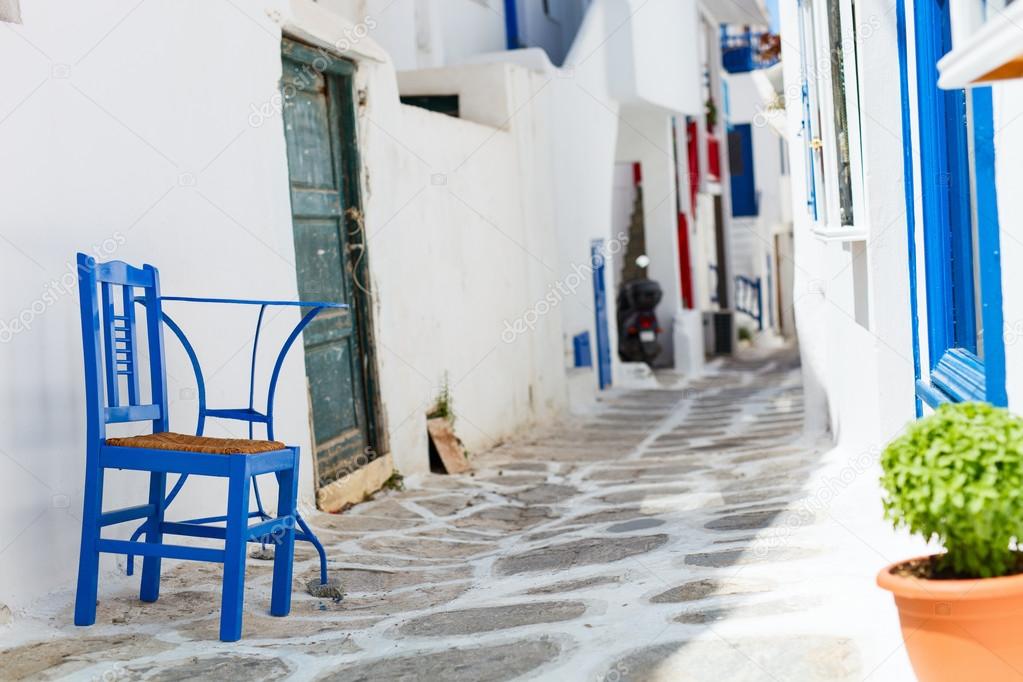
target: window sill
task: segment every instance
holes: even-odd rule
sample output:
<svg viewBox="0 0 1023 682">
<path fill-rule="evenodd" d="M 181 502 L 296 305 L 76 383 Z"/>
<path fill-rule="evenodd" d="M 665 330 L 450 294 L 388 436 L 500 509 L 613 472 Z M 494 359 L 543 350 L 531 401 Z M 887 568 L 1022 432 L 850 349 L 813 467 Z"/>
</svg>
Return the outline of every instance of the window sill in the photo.
<svg viewBox="0 0 1023 682">
<path fill-rule="evenodd" d="M 867 240 L 867 230 L 863 228 L 859 228 L 852 226 L 840 226 L 836 227 L 832 226 L 814 225 L 811 229 L 812 234 L 823 241 L 828 242 L 855 242 Z"/>
<path fill-rule="evenodd" d="M 951 402 L 986 401 L 986 385 L 983 364 L 972 354 L 961 349 L 950 349 L 943 355 L 938 364 L 932 371 L 929 382 L 921 380 L 916 381 L 916 395 L 931 407 L 936 408 L 941 404 Z"/>
<path fill-rule="evenodd" d="M 939 76 L 939 87 L 946 89 L 958 89 L 989 82 L 1023 77 L 1023 44 L 1020 40 L 1020 27 L 1023 23 L 1023 4 L 1016 4 L 1001 12 L 995 17 L 989 20 L 962 45 L 956 47 L 938 62 Z"/>
</svg>

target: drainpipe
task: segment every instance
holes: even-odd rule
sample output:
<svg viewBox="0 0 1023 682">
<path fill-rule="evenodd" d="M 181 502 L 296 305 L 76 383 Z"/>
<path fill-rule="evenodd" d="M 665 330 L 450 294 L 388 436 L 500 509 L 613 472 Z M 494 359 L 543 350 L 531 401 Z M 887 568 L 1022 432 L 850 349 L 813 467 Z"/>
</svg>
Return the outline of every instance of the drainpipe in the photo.
<svg viewBox="0 0 1023 682">
<path fill-rule="evenodd" d="M 510 51 L 521 48 L 518 21 L 516 0 L 504 0 L 504 10 L 506 29 L 507 47 Z"/>
</svg>

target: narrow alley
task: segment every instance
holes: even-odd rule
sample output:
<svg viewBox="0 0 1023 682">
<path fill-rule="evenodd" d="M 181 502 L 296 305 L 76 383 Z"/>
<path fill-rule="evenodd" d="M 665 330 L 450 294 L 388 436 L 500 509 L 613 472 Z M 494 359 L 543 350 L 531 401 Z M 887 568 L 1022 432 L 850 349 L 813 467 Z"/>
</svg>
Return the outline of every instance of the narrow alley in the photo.
<svg viewBox="0 0 1023 682">
<path fill-rule="evenodd" d="M 873 455 L 864 466 L 829 452 L 829 440 L 805 437 L 799 355 L 791 348 L 723 361 L 698 380 L 654 390 L 612 391 L 596 412 L 474 456 L 473 475 L 413 477 L 403 492 L 384 492 L 340 515 L 317 514 L 315 523 L 328 546 L 332 572 L 347 592 L 339 601 L 315 599 L 303 587 L 316 573 L 315 556 L 304 543 L 297 548 L 294 609 L 289 619 L 265 616 L 271 563 L 249 559 L 244 641 L 228 644 L 216 641 L 221 569 L 209 564 L 179 564 L 169 570 L 159 603 L 139 603 L 129 578 L 111 581 L 101 595 L 97 625 L 86 634 L 73 629 L 67 594 L 57 595 L 21 631 L 21 642 L 0 654 L 5 679 L 159 680 L 230 679 L 490 681 L 520 679 L 569 680 L 779 680 L 910 680 L 902 647 L 892 651 L 892 619 L 872 619 L 885 597 L 871 581 L 882 550 L 863 552 L 874 530 L 882 537 Z"/>
</svg>

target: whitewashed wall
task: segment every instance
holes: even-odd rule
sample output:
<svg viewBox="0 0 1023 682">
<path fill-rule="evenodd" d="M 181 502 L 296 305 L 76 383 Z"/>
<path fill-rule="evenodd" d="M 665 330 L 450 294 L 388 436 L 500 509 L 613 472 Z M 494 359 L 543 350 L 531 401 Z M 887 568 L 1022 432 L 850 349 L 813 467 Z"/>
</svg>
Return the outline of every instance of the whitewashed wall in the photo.
<svg viewBox="0 0 1023 682">
<path fill-rule="evenodd" d="M 0 60 L 20 67 L 4 71 L 0 102 L 2 212 L 0 326 L 0 410 L 10 418 L 0 442 L 0 603 L 20 609 L 46 591 L 70 589 L 76 572 L 84 459 L 84 394 L 76 289 L 66 278 L 76 250 L 159 266 L 167 294 L 279 298 L 297 297 L 285 142 L 278 91 L 282 31 L 341 50 L 359 64 L 356 86 L 367 94 L 359 119 L 364 196 L 385 422 L 397 467 L 406 474 L 426 470 L 425 414 L 446 371 L 452 385 L 460 435 L 475 450 L 561 408 L 565 400 L 560 319 L 547 315 L 531 337 L 503 342 L 504 322 L 530 311 L 552 277 L 546 265 L 557 262 L 548 176 L 528 149 L 544 148 L 547 131 L 526 108 L 508 132 L 400 106 L 394 68 L 366 33 L 354 2 L 350 21 L 306 0 L 269 0 L 240 7 L 225 3 L 62 2 L 59 8 L 33 0 L 22 4 L 25 25 L 0 33 Z M 231 405 L 245 397 L 252 316 L 199 310 L 177 316 L 192 336 L 210 381 L 210 403 Z M 278 437 L 303 447 L 301 494 L 307 504 L 313 499 L 303 355 L 296 351 L 285 366 L 276 404 Z M 171 416 L 174 429 L 194 429 L 195 401 L 190 366 L 168 336 Z M 218 481 L 195 479 L 172 507 L 177 519 L 220 512 L 225 493 Z M 107 479 L 106 507 L 138 504 L 147 489 L 140 477 L 114 474 Z M 536 83 L 523 71 L 500 68 L 479 77 L 502 80 L 514 103 L 526 102 Z M 289 310 L 270 320 L 268 330 L 281 339 L 298 314 Z M 104 557 L 103 571 L 116 573 L 114 557 Z M 260 361 L 273 361 L 269 342 Z M 210 423 L 210 436 L 228 432 Z"/>
<path fill-rule="evenodd" d="M 903 178 L 901 109 L 895 16 L 882 0 L 866 0 L 857 11 L 861 19 L 858 48 L 864 155 L 869 160 L 865 176 L 867 201 L 866 214 L 857 218 L 868 230 L 867 240 L 848 243 L 822 240 L 813 234 L 806 207 L 806 155 L 801 132 L 800 63 L 798 47 L 798 27 L 794 4 L 780 3 L 783 42 L 784 96 L 788 116 L 795 251 L 794 309 L 803 360 L 810 428 L 828 423 L 839 441 L 859 448 L 879 447 L 913 417 L 913 375 L 907 232 Z"/>
<path fill-rule="evenodd" d="M 0 92 L 3 204 L 0 321 L 29 321 L 0 347 L 0 410 L 10 420 L 0 439 L 0 602 L 21 606 L 42 592 L 68 586 L 76 573 L 84 467 L 84 380 L 76 287 L 70 280 L 76 251 L 160 267 L 165 294 L 290 298 L 297 297 L 283 124 L 275 103 L 281 69 L 280 34 L 265 15 L 240 16 L 237 9 L 222 3 L 132 5 L 126 2 L 48 3 L 22 2 L 25 25 L 0 33 L 0 60 L 20 67 L 4 70 Z M 192 334 L 210 381 L 210 403 L 231 405 L 245 398 L 248 360 L 245 347 L 255 318 L 200 310 L 177 317 Z M 279 437 L 308 449 L 308 415 L 301 353 L 295 353 L 284 367 L 276 411 Z M 194 429 L 195 400 L 190 366 L 168 336 L 169 399 L 173 426 L 186 432 Z M 175 510 L 195 517 L 212 511 L 224 494 L 219 481 L 196 479 L 183 494 Z M 108 477 L 105 497 L 108 508 L 141 503 L 147 490 L 140 476 L 115 473 Z M 288 310 L 273 320 L 277 335 L 298 317 Z M 311 494 L 310 459 L 303 458 L 303 492 Z M 226 433 L 211 423 L 210 436 Z M 103 567 L 110 570 L 115 559 L 106 556 Z"/>
<path fill-rule="evenodd" d="M 1023 215 L 1023 198 L 1018 188 L 1022 175 L 1018 162 L 1018 150 L 1023 148 L 1023 81 L 1008 81 L 993 85 L 994 113 L 994 127 L 996 131 L 996 176 L 1000 225 L 1004 330 L 985 330 L 985 334 L 1003 332 L 1006 360 L 1006 387 L 1010 409 L 1017 413 L 1023 412 L 1023 293 L 1023 270 L 1017 265 L 1023 262 L 1023 229 L 1017 216 Z"/>
</svg>

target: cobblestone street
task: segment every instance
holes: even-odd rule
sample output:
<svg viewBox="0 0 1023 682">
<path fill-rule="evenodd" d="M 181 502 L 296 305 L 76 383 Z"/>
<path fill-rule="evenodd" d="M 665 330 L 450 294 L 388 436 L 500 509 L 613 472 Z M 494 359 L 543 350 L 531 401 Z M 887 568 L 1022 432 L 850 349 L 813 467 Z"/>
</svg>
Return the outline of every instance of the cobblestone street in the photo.
<svg viewBox="0 0 1023 682">
<path fill-rule="evenodd" d="M 830 443 L 803 436 L 803 402 L 797 353 L 791 349 L 728 361 L 695 382 L 651 390 L 614 390 L 591 417 L 575 418 L 473 457 L 474 475 L 413 477 L 404 492 L 388 492 L 339 516 L 319 515 L 315 521 L 346 594 L 340 601 L 315 599 L 302 586 L 316 574 L 314 556 L 305 544 L 299 546 L 294 608 L 286 620 L 268 617 L 270 562 L 249 559 L 244 640 L 232 645 L 217 641 L 220 566 L 188 564 L 169 569 L 159 603 L 145 606 L 136 600 L 134 579 L 107 580 L 96 627 L 75 630 L 66 595 L 19 625 L 19 645 L 0 653 L 3 679 L 292 680 L 411 680 L 493 682 L 516 679 L 571 680 L 784 680 L 910 680 L 890 599 L 873 586 L 873 575 L 889 556 L 871 536 L 881 525 L 873 468 L 850 469 L 848 458 L 830 452 Z"/>
</svg>

